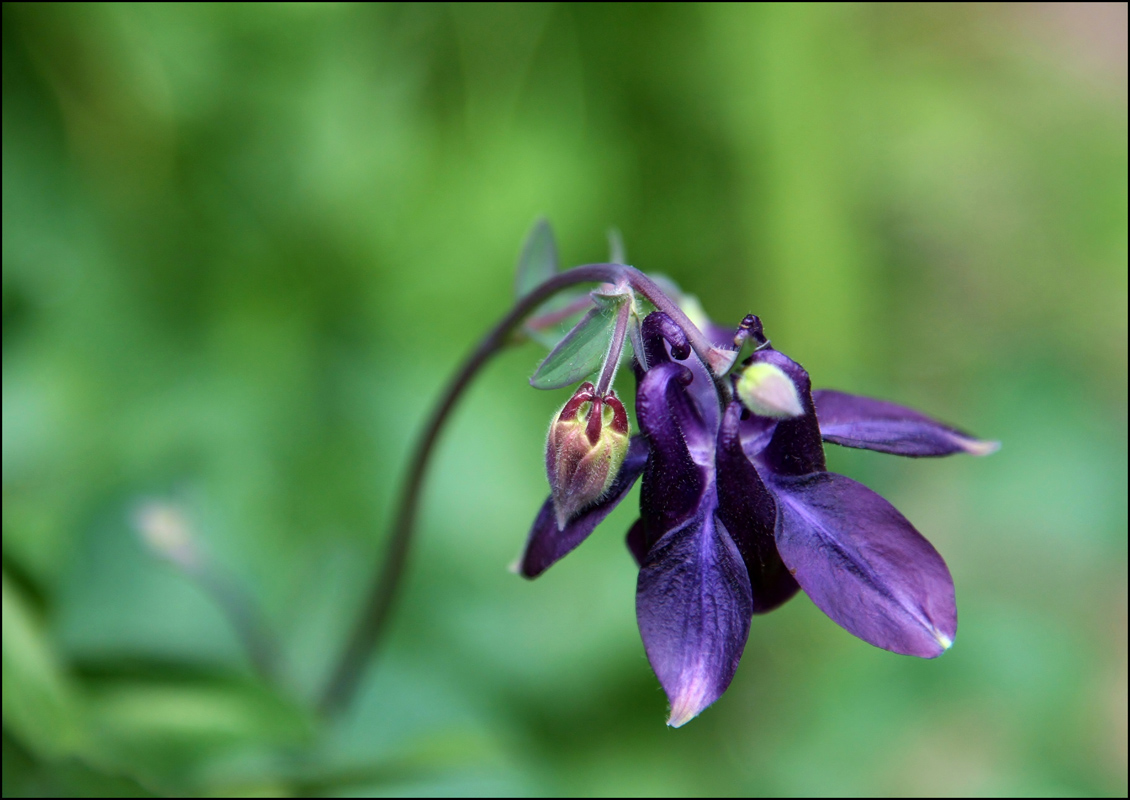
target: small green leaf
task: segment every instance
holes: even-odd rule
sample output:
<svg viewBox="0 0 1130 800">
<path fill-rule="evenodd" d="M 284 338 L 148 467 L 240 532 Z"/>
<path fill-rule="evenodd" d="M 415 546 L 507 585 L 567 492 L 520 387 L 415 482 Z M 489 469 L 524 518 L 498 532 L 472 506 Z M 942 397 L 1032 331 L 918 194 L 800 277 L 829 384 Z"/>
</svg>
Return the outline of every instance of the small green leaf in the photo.
<svg viewBox="0 0 1130 800">
<path fill-rule="evenodd" d="M 599 308 L 593 308 L 582 319 L 543 361 L 529 383 L 538 389 L 556 389 L 571 385 L 590 375 L 599 368 L 609 349 L 615 323 L 615 316 L 608 314 Z"/>
<path fill-rule="evenodd" d="M 558 272 L 558 258 L 557 249 L 551 226 L 546 219 L 542 218 L 536 221 L 525 241 L 518 263 L 516 278 L 516 294 L 520 299 Z"/>
</svg>

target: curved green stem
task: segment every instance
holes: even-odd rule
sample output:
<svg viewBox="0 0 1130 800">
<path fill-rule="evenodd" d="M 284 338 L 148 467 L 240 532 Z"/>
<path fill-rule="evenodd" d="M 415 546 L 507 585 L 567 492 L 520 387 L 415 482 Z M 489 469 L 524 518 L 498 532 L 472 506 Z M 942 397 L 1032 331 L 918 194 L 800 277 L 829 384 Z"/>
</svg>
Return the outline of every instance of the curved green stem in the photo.
<svg viewBox="0 0 1130 800">
<path fill-rule="evenodd" d="M 621 303 L 618 309 L 608 353 L 605 360 L 595 388 L 595 396 L 603 398 L 611 387 L 615 377 L 623 351 L 631 315 L 631 303 L 626 301 Z"/>
<path fill-rule="evenodd" d="M 321 709 L 331 713 L 346 707 L 354 695 L 384 631 L 406 563 L 426 468 L 442 427 L 459 399 L 482 366 L 508 343 L 511 332 L 541 304 L 561 290 L 580 283 L 606 282 L 614 284 L 623 280 L 684 328 L 692 347 L 708 366 L 713 366 L 712 354 L 717 351 L 679 307 L 645 274 L 631 267 L 618 264 L 593 264 L 573 268 L 552 277 L 521 298 L 511 310 L 483 339 L 458 370 L 431 413 L 414 450 L 385 549 L 384 557 L 374 576 L 365 604 L 321 698 Z"/>
</svg>

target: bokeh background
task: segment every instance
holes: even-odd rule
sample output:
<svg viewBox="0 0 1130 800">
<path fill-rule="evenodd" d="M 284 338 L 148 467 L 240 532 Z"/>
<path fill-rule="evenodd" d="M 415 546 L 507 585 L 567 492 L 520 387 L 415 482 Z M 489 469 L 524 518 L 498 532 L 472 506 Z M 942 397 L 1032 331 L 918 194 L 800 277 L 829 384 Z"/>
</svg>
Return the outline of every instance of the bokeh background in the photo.
<svg viewBox="0 0 1130 800">
<path fill-rule="evenodd" d="M 3 4 L 3 794 L 503 794 L 1126 795 L 1127 785 L 1127 23 L 1126 4 L 945 6 L 215 5 L 32 6 Z M 326 722 L 311 711 L 377 560 L 410 440 L 449 372 L 512 300 L 513 269 L 525 233 L 540 214 L 553 221 L 566 265 L 606 259 L 608 227 L 622 230 L 630 264 L 672 276 L 720 321 L 758 312 L 775 344 L 806 365 L 818 385 L 900 400 L 1004 443 L 992 458 L 912 461 L 830 447 L 831 468 L 866 482 L 896 504 L 944 554 L 956 578 L 962 625 L 953 651 L 930 663 L 871 649 L 832 624 L 803 596 L 756 622 L 729 693 L 684 730 L 665 728 L 665 698 L 647 664 L 634 619 L 635 568 L 622 543 L 636 503 L 634 493 L 581 549 L 532 584 L 507 571 L 546 492 L 542 452 L 546 422 L 568 392 L 535 392 L 525 381 L 544 352 L 531 343 L 503 354 L 485 371 L 446 432 L 427 486 L 419 533 L 389 638 L 347 714 Z M 253 602 L 280 646 L 275 683 L 258 679 L 218 596 Z M 137 514 L 158 502 L 165 516 L 165 560 L 138 537 Z"/>
</svg>

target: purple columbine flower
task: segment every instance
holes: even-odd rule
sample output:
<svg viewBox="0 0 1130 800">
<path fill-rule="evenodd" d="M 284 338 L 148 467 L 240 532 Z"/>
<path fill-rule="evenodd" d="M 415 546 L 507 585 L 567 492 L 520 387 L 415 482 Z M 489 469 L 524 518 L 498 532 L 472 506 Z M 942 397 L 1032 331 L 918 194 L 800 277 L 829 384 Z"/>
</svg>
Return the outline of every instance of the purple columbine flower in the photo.
<svg viewBox="0 0 1130 800">
<path fill-rule="evenodd" d="M 580 544 L 625 496 L 641 474 L 640 516 L 627 533 L 627 545 L 639 564 L 637 617 L 647 656 L 671 703 L 670 726 L 682 726 L 719 698 L 731 682 L 748 637 L 752 616 L 779 607 L 802 588 L 831 619 L 863 640 L 894 652 L 931 658 L 951 647 L 957 629 L 953 581 L 942 558 L 895 508 L 864 486 L 825 470 L 823 441 L 914 457 L 969 453 L 983 456 L 998 447 L 902 406 L 833 391 L 813 392 L 805 369 L 769 345 L 758 317 L 749 314 L 735 332 L 711 323 L 694 297 L 683 295 L 672 282 L 626 265 L 618 234 L 611 235 L 611 262 L 560 270 L 552 230 L 543 219 L 531 231 L 519 260 L 515 305 L 483 338 L 456 371 L 427 420 L 411 459 L 383 559 L 367 602 L 322 697 L 324 709 L 340 708 L 353 696 L 387 618 L 406 561 L 428 459 L 455 404 L 487 361 L 511 342 L 527 337 L 553 347 L 529 381 L 536 388 L 551 390 L 580 385 L 550 423 L 545 456 L 551 491 L 535 520 L 515 570 L 533 579 Z M 629 414 L 612 387 L 629 342 L 637 385 L 636 412 L 641 433 L 632 437 Z M 734 369 L 746 344 L 753 344 L 752 355 Z M 578 287 L 599 284 L 587 294 Z"/>
<path fill-rule="evenodd" d="M 732 680 L 748 636 L 752 616 L 778 607 L 801 589 L 835 622 L 868 643 L 898 653 L 933 659 L 952 646 L 957 624 L 953 580 L 941 556 L 891 504 L 861 484 L 825 470 L 823 441 L 912 457 L 991 453 L 997 447 L 900 405 L 833 391 L 812 391 L 808 372 L 765 340 L 758 317 L 748 316 L 733 337 L 709 323 L 703 327 L 718 352 L 738 351 L 747 338 L 757 346 L 753 354 L 730 374 L 692 353 L 688 323 L 654 311 L 632 330 L 637 387 L 636 412 L 642 433 L 631 438 L 618 473 L 583 502 L 564 506 L 551 495 L 536 518 L 518 568 L 523 576 L 534 578 L 582 542 L 623 498 L 641 473 L 640 517 L 627 534 L 627 544 L 640 566 L 636 600 L 638 624 L 649 660 L 671 703 L 668 725 L 682 726 L 719 698 Z M 555 463 L 551 433 L 547 463 Z"/>
</svg>

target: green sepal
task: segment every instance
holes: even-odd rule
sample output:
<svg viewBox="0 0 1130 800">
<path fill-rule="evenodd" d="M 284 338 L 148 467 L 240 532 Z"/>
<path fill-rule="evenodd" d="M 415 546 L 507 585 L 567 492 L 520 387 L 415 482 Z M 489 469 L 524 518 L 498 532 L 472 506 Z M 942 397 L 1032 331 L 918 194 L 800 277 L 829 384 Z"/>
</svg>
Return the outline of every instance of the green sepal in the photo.
<svg viewBox="0 0 1130 800">
<path fill-rule="evenodd" d="M 605 294 L 593 292 L 592 297 L 598 306 L 589 311 L 580 321 L 557 345 L 542 362 L 529 382 L 533 387 L 541 389 L 558 389 L 574 384 L 596 372 L 608 355 L 618 310 L 623 303 L 630 301 L 630 294 L 625 293 Z"/>
<path fill-rule="evenodd" d="M 532 386 L 539 389 L 556 389 L 571 385 L 594 373 L 601 365 L 610 345 L 616 319 L 599 307 L 591 309 L 542 362 L 530 380 Z"/>
</svg>

